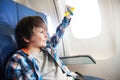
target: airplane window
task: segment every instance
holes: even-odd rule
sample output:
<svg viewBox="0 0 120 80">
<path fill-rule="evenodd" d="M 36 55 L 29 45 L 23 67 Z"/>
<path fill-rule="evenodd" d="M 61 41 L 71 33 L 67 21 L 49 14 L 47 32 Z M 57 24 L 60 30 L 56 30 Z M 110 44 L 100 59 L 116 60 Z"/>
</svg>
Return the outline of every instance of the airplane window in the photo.
<svg viewBox="0 0 120 80">
<path fill-rule="evenodd" d="M 75 7 L 76 9 L 74 13 L 74 15 L 71 22 L 71 29 L 74 37 L 78 39 L 86 39 L 95 37 L 99 35 L 101 31 L 101 17 L 100 12 L 99 5 L 97 0 L 66 0 L 66 5 L 69 5 Z"/>
</svg>

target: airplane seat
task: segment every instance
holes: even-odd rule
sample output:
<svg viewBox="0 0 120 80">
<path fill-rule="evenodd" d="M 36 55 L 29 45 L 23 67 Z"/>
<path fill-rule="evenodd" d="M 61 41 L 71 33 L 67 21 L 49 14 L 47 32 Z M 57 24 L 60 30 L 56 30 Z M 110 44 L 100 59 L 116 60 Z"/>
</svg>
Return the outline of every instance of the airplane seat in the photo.
<svg viewBox="0 0 120 80">
<path fill-rule="evenodd" d="M 4 74 L 3 74 L 5 62 L 8 56 L 12 51 L 16 50 L 17 46 L 15 42 L 14 35 L 14 29 L 17 22 L 16 6 L 16 3 L 13 3 L 12 0 L 0 0 L 0 80 L 4 80 Z"/>
<path fill-rule="evenodd" d="M 17 49 L 17 46 L 14 41 L 12 37 L 8 35 L 4 35 L 0 34 L 0 80 L 2 80 L 4 75 L 4 74 L 3 70 L 4 72 L 4 66 L 7 59 L 11 54 L 11 53 Z"/>
<path fill-rule="evenodd" d="M 20 19 L 26 16 L 37 15 L 41 17 L 47 25 L 47 17 L 44 13 L 38 12 L 35 11 L 23 5 L 17 3 L 11 0 L 0 0 L 0 80 L 4 80 L 4 77 L 3 73 L 4 69 L 5 65 L 4 67 L 6 61 L 8 58 L 12 53 L 14 51 L 17 49 L 17 46 L 14 35 L 14 30 L 17 23 Z"/>
<path fill-rule="evenodd" d="M 25 6 L 21 4 L 17 3 L 17 17 L 18 21 L 22 19 L 23 17 L 28 16 L 40 16 L 46 24 L 46 26 L 48 22 L 47 21 L 47 15 L 45 13 L 39 12 L 36 11 Z"/>
</svg>

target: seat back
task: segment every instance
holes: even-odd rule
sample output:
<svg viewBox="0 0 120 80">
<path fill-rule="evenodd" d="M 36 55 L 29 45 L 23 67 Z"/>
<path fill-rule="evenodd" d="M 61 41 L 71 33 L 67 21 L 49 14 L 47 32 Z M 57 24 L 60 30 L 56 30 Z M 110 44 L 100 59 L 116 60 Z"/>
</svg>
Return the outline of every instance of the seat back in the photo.
<svg viewBox="0 0 120 80">
<path fill-rule="evenodd" d="M 0 80 L 4 80 L 3 71 L 4 70 L 6 61 L 11 54 L 16 50 L 17 50 L 17 47 L 14 35 L 14 30 L 17 23 L 20 19 L 26 16 L 37 15 L 41 17 L 45 22 L 46 24 L 47 22 L 47 20 L 46 15 L 40 12 L 37 12 L 29 8 L 17 3 L 12 0 L 0 0 Z"/>
<path fill-rule="evenodd" d="M 17 47 L 12 37 L 7 35 L 0 35 L 0 80 L 4 79 L 3 78 L 4 64 L 5 66 L 6 60 L 8 57 L 9 55 L 10 57 L 11 53 L 17 49 Z"/>
</svg>

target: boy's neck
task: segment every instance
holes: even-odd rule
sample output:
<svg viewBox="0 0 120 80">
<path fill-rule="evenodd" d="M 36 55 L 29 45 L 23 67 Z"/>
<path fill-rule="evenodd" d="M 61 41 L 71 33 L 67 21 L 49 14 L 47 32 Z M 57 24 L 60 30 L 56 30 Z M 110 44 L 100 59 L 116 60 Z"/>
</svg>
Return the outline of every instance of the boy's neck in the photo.
<svg viewBox="0 0 120 80">
<path fill-rule="evenodd" d="M 41 52 L 40 48 L 29 47 L 27 48 L 29 52 L 29 54 L 34 53 L 40 53 Z"/>
</svg>

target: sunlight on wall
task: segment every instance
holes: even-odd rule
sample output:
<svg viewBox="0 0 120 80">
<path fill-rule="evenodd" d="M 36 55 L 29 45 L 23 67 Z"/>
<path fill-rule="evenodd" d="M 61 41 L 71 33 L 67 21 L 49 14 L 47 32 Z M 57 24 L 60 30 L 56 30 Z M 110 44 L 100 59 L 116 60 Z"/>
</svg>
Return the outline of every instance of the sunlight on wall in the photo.
<svg viewBox="0 0 120 80">
<path fill-rule="evenodd" d="M 79 39 L 86 39 L 95 37 L 99 35 L 101 31 L 101 17 L 99 7 L 98 1 L 96 0 L 66 0 L 66 4 L 72 6 L 74 6 L 76 9 L 72 18 L 71 25 L 71 29 L 74 36 L 75 37 Z"/>
<path fill-rule="evenodd" d="M 54 33 L 53 24 L 50 16 L 47 16 L 48 24 L 48 32 L 50 37 L 53 36 Z"/>
</svg>

